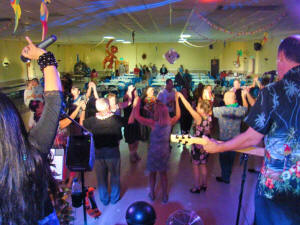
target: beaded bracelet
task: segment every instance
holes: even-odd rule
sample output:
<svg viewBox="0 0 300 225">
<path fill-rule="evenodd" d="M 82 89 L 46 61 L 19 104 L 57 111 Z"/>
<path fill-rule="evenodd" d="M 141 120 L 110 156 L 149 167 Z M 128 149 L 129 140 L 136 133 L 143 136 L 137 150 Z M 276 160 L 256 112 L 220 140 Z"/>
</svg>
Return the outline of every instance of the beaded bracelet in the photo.
<svg viewBox="0 0 300 225">
<path fill-rule="evenodd" d="M 40 67 L 41 71 L 43 71 L 45 67 L 52 65 L 54 65 L 57 69 L 58 65 L 54 56 L 52 52 L 48 52 L 46 53 L 45 53 L 39 57 L 38 61 L 37 61 Z"/>
</svg>

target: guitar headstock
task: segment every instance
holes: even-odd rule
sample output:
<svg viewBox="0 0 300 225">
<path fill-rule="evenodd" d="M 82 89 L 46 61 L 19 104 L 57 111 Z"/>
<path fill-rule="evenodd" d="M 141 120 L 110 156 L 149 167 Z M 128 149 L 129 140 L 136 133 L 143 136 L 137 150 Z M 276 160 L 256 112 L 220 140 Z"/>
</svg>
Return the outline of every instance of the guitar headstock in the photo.
<svg viewBox="0 0 300 225">
<path fill-rule="evenodd" d="M 193 137 L 189 135 L 182 135 L 172 134 L 170 138 L 171 142 L 181 143 L 187 145 L 198 144 L 202 144 L 202 145 L 206 144 L 206 141 L 203 139 L 199 137 Z"/>
</svg>

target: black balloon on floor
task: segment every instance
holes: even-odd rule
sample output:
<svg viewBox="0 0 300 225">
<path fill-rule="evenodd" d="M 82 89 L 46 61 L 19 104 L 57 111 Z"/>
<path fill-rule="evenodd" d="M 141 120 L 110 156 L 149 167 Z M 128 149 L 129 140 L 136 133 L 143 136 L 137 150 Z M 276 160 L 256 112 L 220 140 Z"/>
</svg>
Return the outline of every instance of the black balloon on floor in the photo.
<svg viewBox="0 0 300 225">
<path fill-rule="evenodd" d="M 126 212 L 126 220 L 128 224 L 129 225 L 154 225 L 155 223 L 156 218 L 156 214 L 154 209 L 149 203 L 141 201 L 137 201 L 139 202 L 135 202 L 129 206 Z"/>
</svg>

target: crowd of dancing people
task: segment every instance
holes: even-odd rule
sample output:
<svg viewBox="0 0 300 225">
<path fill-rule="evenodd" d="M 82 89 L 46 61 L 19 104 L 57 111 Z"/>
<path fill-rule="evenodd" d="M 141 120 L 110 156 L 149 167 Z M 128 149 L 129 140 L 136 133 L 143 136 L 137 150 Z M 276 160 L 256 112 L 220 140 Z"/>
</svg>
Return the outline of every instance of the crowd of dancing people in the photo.
<svg viewBox="0 0 300 225">
<path fill-rule="evenodd" d="M 219 118 L 219 130 L 214 132 L 219 134 L 219 140 L 226 141 L 240 133 L 241 123 L 248 110 L 248 106 L 254 105 L 255 99 L 250 93 L 250 89 L 263 87 L 256 76 L 251 87 L 241 87 L 239 80 L 235 80 L 233 88 L 229 90 L 222 96 L 215 96 L 212 86 L 199 83 L 198 87 L 192 92 L 188 77 L 188 71 L 181 66 L 175 80 L 176 90 L 171 79 L 167 79 L 165 88 L 157 90 L 151 86 L 144 88 L 143 94 L 139 97 L 137 90 L 133 85 L 129 85 L 123 100 L 114 93 L 109 93 L 102 97 L 98 95 L 96 84 L 92 81 L 88 83 L 86 92 L 82 94 L 79 88 L 73 85 L 66 77 L 62 78 L 64 100 L 66 107 L 65 111 L 74 119 L 94 134 L 95 139 L 96 157 L 95 169 L 97 176 L 100 198 L 101 202 L 105 205 L 110 203 L 115 204 L 120 198 L 120 141 L 123 137 L 122 128 L 124 126 L 124 137 L 129 149 L 129 162 L 134 163 L 140 162 L 141 158 L 138 153 L 139 141 L 145 141 L 149 143 L 146 168 L 149 173 L 149 183 L 150 191 L 148 195 L 151 200 L 156 199 L 155 190 L 158 173 L 160 177 L 162 190 L 162 203 L 168 203 L 168 182 L 167 171 L 171 151 L 170 134 L 175 124 L 179 121 L 181 134 L 190 134 L 196 137 L 206 136 L 210 137 L 213 130 L 213 118 Z M 201 145 L 194 144 L 191 149 L 192 168 L 194 180 L 194 184 L 190 191 L 192 193 L 199 193 L 207 190 L 207 170 L 208 154 Z M 35 94 L 38 84 L 36 80 L 28 82 L 36 85 L 25 91 L 24 100 L 29 103 L 32 114 L 29 126 L 31 130 L 38 122 L 42 115 L 44 104 L 40 96 Z M 82 130 L 67 118 L 61 116 L 57 133 L 54 142 L 55 148 L 66 148 L 67 139 L 68 135 L 82 135 Z M 222 170 L 222 176 L 215 178 L 220 182 L 229 183 L 235 152 L 220 153 L 220 163 Z M 69 189 L 72 184 L 73 178 L 77 176 L 75 172 L 69 172 L 64 165 L 63 179 Z M 111 194 L 108 193 L 108 177 L 110 173 Z"/>
<path fill-rule="evenodd" d="M 120 199 L 120 191 L 121 187 L 120 178 L 120 142 L 123 138 L 122 128 L 124 127 L 124 137 L 129 149 L 129 162 L 138 163 L 141 159 L 138 153 L 138 147 L 141 140 L 149 142 L 146 163 L 146 168 L 149 173 L 149 190 L 148 196 L 151 201 L 157 198 L 156 192 L 157 178 L 159 173 L 162 191 L 161 202 L 168 203 L 168 171 L 171 152 L 170 136 L 173 128 L 179 120 L 181 134 L 189 134 L 196 137 L 204 137 L 208 142 L 207 146 L 198 144 L 193 144 L 190 150 L 194 183 L 189 191 L 195 195 L 207 190 L 207 163 L 209 159 L 209 152 L 219 152 L 221 175 L 215 178 L 219 182 L 229 184 L 235 153 L 227 146 L 233 146 L 232 140 L 239 140 L 241 129 L 247 130 L 245 134 L 254 131 L 242 122 L 251 107 L 258 107 L 254 90 L 258 89 L 259 102 L 270 79 L 265 78 L 260 81 L 258 77 L 254 77 L 252 86 L 242 87 L 239 80 L 235 80 L 232 88 L 221 95 L 214 93 L 213 86 L 200 84 L 193 92 L 186 76 L 181 79 L 177 76 L 175 84 L 181 91 L 176 91 L 172 80 L 167 78 L 165 88 L 157 91 L 152 87 L 145 88 L 143 93 L 140 97 L 135 86 L 129 85 L 123 100 L 113 93 L 99 97 L 96 85 L 93 81 L 89 82 L 87 90 L 83 95 L 78 87 L 74 86 L 68 77 L 64 77 L 60 80 L 55 59 L 53 53 L 37 48 L 27 37 L 28 45 L 23 49 L 22 54 L 31 59 L 37 59 L 44 76 L 43 91 L 37 79 L 28 82 L 24 97 L 25 104 L 31 109 L 29 132 L 27 132 L 20 116 L 12 102 L 4 94 L 0 94 L 1 126 L 1 196 L 0 200 L 2 208 L 0 218 L 3 224 L 48 224 L 47 221 L 57 221 L 48 190 L 55 192 L 57 185 L 51 174 L 48 155 L 51 147 L 60 148 L 65 148 L 68 135 L 82 135 L 83 130 L 74 124 L 60 112 L 62 108 L 70 117 L 78 122 L 93 134 L 95 142 L 95 164 L 94 168 L 97 178 L 100 199 L 103 205 L 116 204 Z M 70 171 L 64 166 L 64 181 L 66 186 L 70 188 L 76 173 Z M 246 120 L 251 121 L 252 111 Z M 255 119 L 257 125 L 265 125 Z M 220 140 L 215 143 L 211 137 Z M 290 99 L 294 96 L 289 92 Z M 179 75 L 184 70 L 180 68 Z M 261 139 L 254 144 L 259 144 Z M 272 126 L 273 131 L 277 128 Z"/>
</svg>

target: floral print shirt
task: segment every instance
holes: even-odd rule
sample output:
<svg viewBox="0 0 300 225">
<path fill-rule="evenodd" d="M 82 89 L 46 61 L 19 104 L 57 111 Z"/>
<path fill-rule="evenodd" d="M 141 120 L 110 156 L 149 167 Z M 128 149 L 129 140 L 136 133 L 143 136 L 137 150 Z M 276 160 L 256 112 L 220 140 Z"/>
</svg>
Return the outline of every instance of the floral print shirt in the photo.
<svg viewBox="0 0 300 225">
<path fill-rule="evenodd" d="M 194 136 L 197 137 L 202 137 L 202 135 L 209 136 L 210 136 L 210 132 L 212 125 L 212 116 L 205 117 L 207 118 L 202 117 L 202 120 L 200 124 L 199 125 L 195 124 L 193 126 Z M 195 147 L 199 149 L 203 148 L 202 147 L 202 145 L 195 144 Z"/>
<path fill-rule="evenodd" d="M 245 107 L 240 106 L 236 107 L 231 107 L 223 106 L 221 107 L 214 107 L 213 109 L 213 113 L 214 117 L 218 118 L 219 128 L 219 139 L 223 141 L 226 141 L 231 139 L 239 134 L 240 134 L 241 122 L 244 118 L 247 112 L 247 108 Z"/>
<path fill-rule="evenodd" d="M 255 104 L 252 108 L 249 114 L 245 119 L 246 123 L 255 130 L 264 135 L 265 151 L 264 163 L 260 173 L 257 187 L 258 194 L 270 199 L 277 199 L 281 197 L 300 197 L 300 65 L 293 68 L 286 74 L 282 80 L 267 86 L 261 91 Z"/>
</svg>

